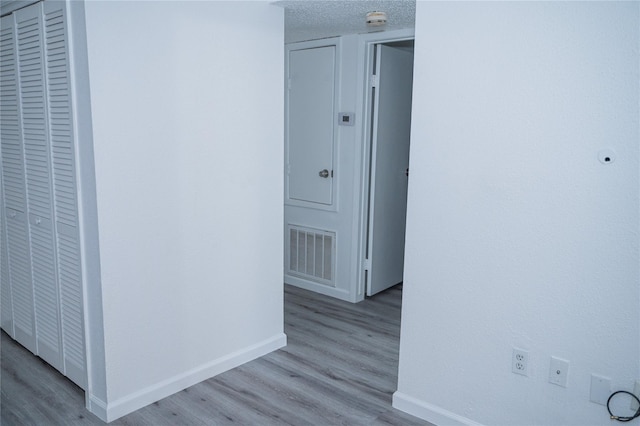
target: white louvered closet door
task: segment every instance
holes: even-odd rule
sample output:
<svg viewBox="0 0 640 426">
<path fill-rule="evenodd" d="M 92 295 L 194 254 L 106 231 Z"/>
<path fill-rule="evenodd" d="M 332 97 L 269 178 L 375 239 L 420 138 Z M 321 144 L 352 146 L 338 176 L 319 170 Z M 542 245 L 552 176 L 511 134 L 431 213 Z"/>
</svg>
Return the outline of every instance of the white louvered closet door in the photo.
<svg viewBox="0 0 640 426">
<path fill-rule="evenodd" d="M 23 192 L 27 207 L 20 212 L 23 218 L 16 214 L 16 221 L 23 220 L 27 232 L 26 248 L 23 259 L 31 259 L 26 271 L 31 273 L 32 292 L 32 314 L 36 345 L 34 352 L 84 388 L 86 384 L 82 290 L 74 154 L 73 119 L 72 115 L 68 36 L 64 2 L 47 1 L 17 11 L 11 16 L 14 26 L 15 54 L 17 90 L 18 143 L 22 142 L 23 161 L 24 167 Z M 18 333 L 16 283 L 13 272 L 14 258 L 9 219 L 7 219 L 7 240 L 10 285 L 3 284 L 3 292 L 11 292 L 12 305 L 6 308 L 12 310 L 16 339 L 22 343 Z M 3 137 L 3 168 L 4 200 L 8 202 L 10 186 L 5 171 L 5 142 Z"/>
<path fill-rule="evenodd" d="M 49 115 L 54 213 L 57 247 L 57 258 L 63 352 L 64 373 L 77 384 L 84 388 L 86 384 L 83 306 L 78 218 L 76 175 L 71 92 L 68 31 L 64 5 L 60 2 L 46 1 L 43 7 L 44 15 L 44 38 L 46 42 L 45 61 Z"/>
<path fill-rule="evenodd" d="M 0 23 L 0 146 L 4 147 L 3 139 L 11 140 L 12 132 L 16 132 L 17 114 L 16 95 L 15 86 L 16 82 L 12 67 L 15 62 L 15 56 L 13 48 L 13 29 L 11 25 L 7 26 L 12 20 L 8 17 L 2 19 Z M 4 191 L 4 181 L 3 177 L 5 169 L 2 159 L 3 149 L 0 149 L 0 162 L 2 166 L 0 176 L 0 325 L 8 334 L 14 337 L 13 320 L 13 310 L 11 300 L 11 289 L 9 281 L 9 271 L 6 223 L 7 212 Z"/>
<path fill-rule="evenodd" d="M 59 304 L 54 234 L 50 160 L 49 129 L 44 67 L 44 45 L 41 6 L 18 10 L 15 15 L 20 97 L 26 178 L 28 214 L 30 234 L 32 274 L 34 294 L 37 347 L 37 354 L 57 369 L 62 369 Z"/>
<path fill-rule="evenodd" d="M 26 188 L 18 85 L 19 75 L 16 51 L 15 23 L 13 15 L 1 18 L 0 28 L 0 150 L 2 157 L 3 203 L 6 222 L 4 243 L 6 247 L 8 266 L 6 274 L 2 273 L 2 295 L 11 294 L 11 303 L 2 302 L 3 314 L 2 328 L 28 349 L 35 353 L 37 349 L 35 328 L 29 240 L 29 234 L 27 225 Z M 13 327 L 5 328 L 6 323 L 12 323 Z M 11 312 L 3 311 L 10 308 Z M 13 318 L 7 320 L 8 315 Z"/>
</svg>

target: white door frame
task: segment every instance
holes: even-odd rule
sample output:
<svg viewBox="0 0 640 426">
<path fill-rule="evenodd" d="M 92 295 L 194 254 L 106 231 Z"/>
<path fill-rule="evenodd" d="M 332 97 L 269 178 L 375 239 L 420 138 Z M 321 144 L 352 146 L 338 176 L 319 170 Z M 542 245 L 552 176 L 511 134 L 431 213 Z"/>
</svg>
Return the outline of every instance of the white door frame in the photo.
<svg viewBox="0 0 640 426">
<path fill-rule="evenodd" d="M 364 58 L 362 65 L 362 70 L 359 70 L 359 83 L 362 109 L 361 148 L 360 171 L 360 186 L 361 190 L 359 203 L 360 209 L 356 209 L 357 219 L 353 222 L 359 224 L 353 231 L 357 232 L 358 250 L 358 256 L 360 260 L 356 274 L 358 300 L 365 299 L 367 275 L 370 267 L 367 257 L 369 214 L 370 171 L 372 126 L 373 116 L 372 111 L 373 105 L 372 90 L 372 77 L 375 71 L 374 57 L 375 45 L 379 44 L 411 40 L 415 40 L 415 33 L 413 29 L 394 31 L 362 35 L 361 54 Z"/>
</svg>

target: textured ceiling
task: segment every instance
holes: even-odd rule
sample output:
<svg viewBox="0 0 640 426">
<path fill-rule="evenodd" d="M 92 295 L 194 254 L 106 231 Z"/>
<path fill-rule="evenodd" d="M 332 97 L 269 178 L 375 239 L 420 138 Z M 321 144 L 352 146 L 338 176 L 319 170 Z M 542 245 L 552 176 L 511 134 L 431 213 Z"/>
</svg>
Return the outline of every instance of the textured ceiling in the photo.
<svg viewBox="0 0 640 426">
<path fill-rule="evenodd" d="M 342 35 L 372 32 L 395 29 L 413 28 L 415 21 L 415 0 L 385 0 L 371 1 L 367 0 L 357 1 L 325 0 L 321 1 L 307 0 L 280 0 L 272 3 L 285 9 L 285 43 L 310 40 Z M 368 27 L 365 22 L 365 14 L 372 11 L 381 11 L 386 12 L 388 21 L 386 25 L 381 27 Z"/>
</svg>

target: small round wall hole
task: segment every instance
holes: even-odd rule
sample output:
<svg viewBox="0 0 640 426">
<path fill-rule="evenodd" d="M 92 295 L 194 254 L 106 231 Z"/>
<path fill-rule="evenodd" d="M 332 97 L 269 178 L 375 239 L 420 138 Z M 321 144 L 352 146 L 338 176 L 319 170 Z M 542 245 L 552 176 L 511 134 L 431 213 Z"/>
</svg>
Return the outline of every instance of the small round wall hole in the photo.
<svg viewBox="0 0 640 426">
<path fill-rule="evenodd" d="M 616 157 L 616 152 L 611 148 L 604 148 L 598 152 L 598 157 L 599 161 L 603 164 L 610 164 L 614 162 Z"/>
</svg>

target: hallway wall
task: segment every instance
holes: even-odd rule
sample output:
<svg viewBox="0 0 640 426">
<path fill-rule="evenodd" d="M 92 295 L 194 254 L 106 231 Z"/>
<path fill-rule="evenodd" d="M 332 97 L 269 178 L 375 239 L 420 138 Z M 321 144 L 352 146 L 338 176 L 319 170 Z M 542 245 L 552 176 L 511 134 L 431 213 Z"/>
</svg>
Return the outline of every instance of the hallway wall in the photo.
<svg viewBox="0 0 640 426">
<path fill-rule="evenodd" d="M 639 79 L 640 4 L 636 2 L 418 2 L 416 25 L 414 99 L 399 379 L 393 405 L 438 424 L 543 425 L 589 425 L 610 423 L 606 407 L 589 401 L 591 373 L 611 378 L 612 390 L 633 388 L 633 382 L 640 377 L 639 164 Z M 551 355 L 570 361 L 567 388 L 548 383 Z M 529 351 L 529 377 L 511 373 L 512 347 Z M 616 151 L 614 161 L 603 165 L 598 157 L 604 148 Z M 628 411 L 628 399 L 613 408 Z"/>
<path fill-rule="evenodd" d="M 283 330 L 282 227 L 283 203 L 282 169 L 283 165 L 283 10 L 264 2 L 125 2 L 91 1 L 85 4 L 96 177 L 106 378 L 106 401 L 99 401 L 110 420 L 285 344 Z"/>
</svg>

